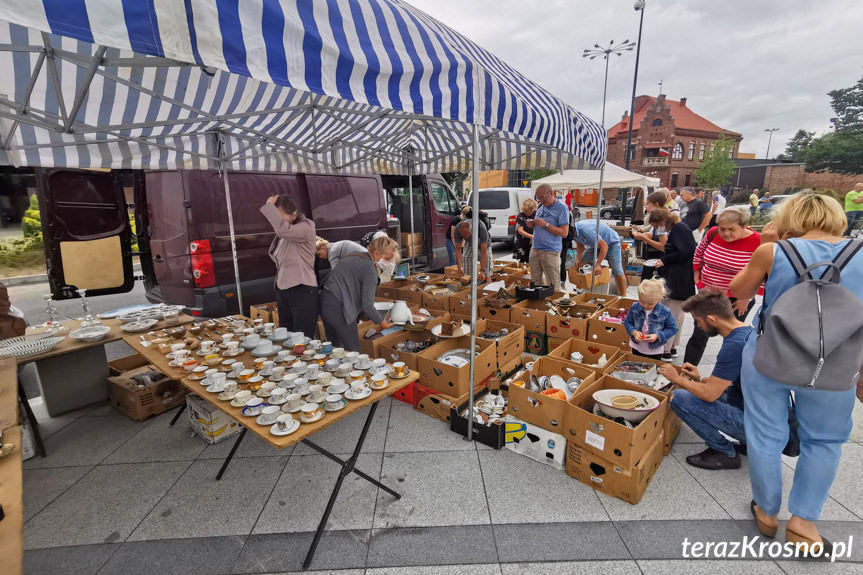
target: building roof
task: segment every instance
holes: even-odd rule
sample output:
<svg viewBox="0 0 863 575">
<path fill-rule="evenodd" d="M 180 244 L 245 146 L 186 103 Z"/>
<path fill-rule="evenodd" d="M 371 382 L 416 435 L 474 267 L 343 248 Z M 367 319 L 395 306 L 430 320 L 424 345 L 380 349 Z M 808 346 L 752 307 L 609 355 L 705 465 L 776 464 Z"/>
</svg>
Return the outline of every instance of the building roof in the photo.
<svg viewBox="0 0 863 575">
<path fill-rule="evenodd" d="M 682 102 L 670 100 L 666 98 L 665 102 L 670 108 L 670 112 L 674 120 L 675 127 L 680 129 L 719 133 L 723 132 L 729 135 L 742 135 L 735 132 L 721 128 L 689 109 L 684 98 Z M 645 117 L 649 108 L 658 101 L 656 97 L 643 95 L 636 98 L 633 129 L 637 130 Z M 609 137 L 613 138 L 627 132 L 629 118 L 625 118 L 609 129 Z"/>
</svg>

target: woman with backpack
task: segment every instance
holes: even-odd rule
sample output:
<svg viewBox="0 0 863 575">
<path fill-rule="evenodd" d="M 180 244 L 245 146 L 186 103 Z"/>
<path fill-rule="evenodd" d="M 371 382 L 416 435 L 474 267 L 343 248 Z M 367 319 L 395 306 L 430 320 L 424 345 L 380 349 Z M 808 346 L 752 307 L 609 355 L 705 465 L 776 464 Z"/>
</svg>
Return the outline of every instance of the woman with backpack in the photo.
<svg viewBox="0 0 863 575">
<path fill-rule="evenodd" d="M 816 524 L 836 474 L 844 444 L 850 438 L 855 392 L 863 402 L 863 389 L 859 383 L 860 346 L 837 354 L 828 353 L 845 340 L 857 340 L 837 333 L 845 322 L 836 320 L 837 290 L 851 324 L 857 321 L 855 334 L 860 334 L 863 301 L 863 253 L 858 242 L 841 238 L 847 223 L 842 206 L 833 198 L 804 191 L 783 202 L 773 221 L 762 232 L 763 245 L 756 249 L 747 267 L 729 283 L 732 295 L 743 301 L 754 298 L 766 276 L 762 309 L 757 320 L 757 337 L 751 335 L 744 348 L 741 378 L 745 403 L 744 420 L 753 497 L 750 508 L 760 532 L 767 537 L 775 536 L 782 495 L 782 452 L 789 437 L 788 410 L 792 391 L 796 400 L 796 417 L 799 423 L 800 454 L 788 503 L 792 517 L 786 524 L 786 542 L 804 544 L 807 554 L 818 557 L 820 547 L 826 555 L 833 546 L 820 535 Z M 797 268 L 823 262 L 841 263 L 848 259 L 840 275 L 839 286 L 817 287 L 806 281 L 799 283 Z M 785 366 L 765 370 L 764 360 L 777 357 L 777 351 L 785 353 Z M 831 273 L 823 266 L 812 271 L 812 279 L 829 279 Z M 778 325 L 799 325 L 802 317 L 807 325 L 788 333 L 778 329 Z M 835 366 L 847 367 L 849 357 L 856 365 L 836 376 Z M 825 331 L 822 313 L 833 319 Z M 832 348 L 825 351 L 824 342 L 829 340 Z M 782 298 L 792 289 L 791 300 Z M 818 355 L 827 358 L 819 363 Z M 822 371 L 830 375 L 818 377 Z"/>
<path fill-rule="evenodd" d="M 716 217 L 717 225 L 706 232 L 695 253 L 693 264 L 695 282 L 698 289 L 711 288 L 726 292 L 731 281 L 749 262 L 754 252 L 761 244 L 761 235 L 748 227 L 751 215 L 746 208 L 732 207 L 726 209 Z M 695 324 L 684 354 L 684 363 L 690 363 L 697 366 L 702 358 L 710 337 Z M 754 298 L 747 300 L 733 298 L 729 291 L 736 319 L 744 323 L 755 302 Z M 763 296 L 763 290 L 759 289 L 758 294 Z"/>
</svg>

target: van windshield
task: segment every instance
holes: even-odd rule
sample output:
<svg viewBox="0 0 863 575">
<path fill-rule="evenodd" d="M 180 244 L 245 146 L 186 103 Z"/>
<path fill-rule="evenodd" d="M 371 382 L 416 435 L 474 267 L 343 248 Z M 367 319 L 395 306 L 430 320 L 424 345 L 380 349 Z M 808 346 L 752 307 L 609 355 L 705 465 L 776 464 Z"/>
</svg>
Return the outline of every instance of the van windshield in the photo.
<svg viewBox="0 0 863 575">
<path fill-rule="evenodd" d="M 479 208 L 484 211 L 493 210 L 508 210 L 510 207 L 510 193 L 505 190 L 488 190 L 479 192 Z"/>
</svg>

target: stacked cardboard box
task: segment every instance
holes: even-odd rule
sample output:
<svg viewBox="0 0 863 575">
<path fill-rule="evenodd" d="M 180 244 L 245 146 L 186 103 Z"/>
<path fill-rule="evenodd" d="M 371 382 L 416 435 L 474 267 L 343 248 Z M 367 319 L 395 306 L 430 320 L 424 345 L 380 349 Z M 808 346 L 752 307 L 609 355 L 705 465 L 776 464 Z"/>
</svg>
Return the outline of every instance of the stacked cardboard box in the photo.
<svg viewBox="0 0 863 575">
<path fill-rule="evenodd" d="M 137 421 L 142 421 L 152 416 L 163 413 L 182 404 L 185 400 L 187 390 L 181 382 L 170 378 L 159 372 L 140 353 L 109 362 L 109 370 L 112 375 L 108 380 L 110 387 L 110 403 L 118 411 Z"/>
</svg>

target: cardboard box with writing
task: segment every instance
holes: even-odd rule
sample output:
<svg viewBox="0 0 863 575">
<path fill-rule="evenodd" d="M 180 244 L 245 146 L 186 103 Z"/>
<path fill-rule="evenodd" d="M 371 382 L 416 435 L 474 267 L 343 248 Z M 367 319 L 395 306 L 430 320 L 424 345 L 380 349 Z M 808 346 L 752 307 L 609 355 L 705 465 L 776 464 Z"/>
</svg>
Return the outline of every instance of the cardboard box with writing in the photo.
<svg viewBox="0 0 863 575">
<path fill-rule="evenodd" d="M 191 425 L 198 435 L 211 444 L 216 444 L 237 434 L 242 430 L 242 425 L 225 413 L 196 395 L 191 394 L 186 396 L 187 409 Z"/>
<path fill-rule="evenodd" d="M 458 338 L 448 339 L 434 345 L 418 354 L 417 363 L 421 384 L 444 393 L 458 397 L 468 392 L 470 385 L 470 365 L 465 365 L 458 367 L 437 361 L 438 356 L 450 350 L 461 349 L 470 349 L 470 336 L 463 336 Z M 483 381 L 496 371 L 496 349 L 490 341 L 477 340 L 480 351 L 474 358 L 475 381 Z"/>
<path fill-rule="evenodd" d="M 599 343 L 611 346 L 616 347 L 622 350 L 627 350 L 631 349 L 629 342 L 630 338 L 622 321 L 606 321 L 602 319 L 603 313 L 608 313 L 611 318 L 615 318 L 624 309 L 615 307 L 608 307 L 598 311 L 588 321 L 588 334 L 587 341 L 594 343 Z"/>
<path fill-rule="evenodd" d="M 146 358 L 137 353 L 108 363 L 111 375 L 108 379 L 110 390 L 110 404 L 118 411 L 137 421 L 142 421 L 152 416 L 163 413 L 182 404 L 188 392 L 181 382 L 167 377 L 147 362 Z"/>
<path fill-rule="evenodd" d="M 277 304 L 274 302 L 250 306 L 249 318 L 254 319 L 260 318 L 265 323 L 274 323 L 277 328 L 279 325 L 279 321 Z"/>
<path fill-rule="evenodd" d="M 567 441 L 564 436 L 523 421 L 507 413 L 505 420 L 505 448 L 560 470 L 565 470 L 566 449 Z"/>
<path fill-rule="evenodd" d="M 669 406 L 663 424 L 663 434 L 664 440 L 663 455 L 667 456 L 670 452 L 676 438 L 680 431 L 683 424 L 681 419 L 676 414 Z"/>
<path fill-rule="evenodd" d="M 469 288 L 460 288 L 455 293 L 450 288 L 441 286 L 436 288 L 425 290 L 422 295 L 423 307 L 430 311 L 439 311 L 443 312 L 452 311 L 450 308 L 450 299 L 454 296 L 467 293 L 469 295 L 470 291 Z"/>
<path fill-rule="evenodd" d="M 547 355 L 548 336 L 543 332 L 525 331 L 525 351 L 530 354 L 542 356 Z"/>
<path fill-rule="evenodd" d="M 661 432 L 654 440 L 640 460 L 633 467 L 625 467 L 607 460 L 574 442 L 569 441 L 565 472 L 570 476 L 600 492 L 610 496 L 619 498 L 631 504 L 637 504 L 641 499 L 662 461 L 662 447 L 665 441 Z"/>
<path fill-rule="evenodd" d="M 506 413 L 511 414 L 519 419 L 553 432 L 562 434 L 565 428 L 565 420 L 567 408 L 567 400 L 558 399 L 529 390 L 528 383 L 530 373 L 524 371 L 516 376 L 515 381 L 509 383 L 509 402 Z M 536 377 L 557 375 L 566 380 L 572 377 L 583 379 L 582 387 L 592 383 L 596 378 L 596 374 L 588 368 L 553 358 L 544 357 L 537 360 L 533 366 L 532 373 Z"/>
<path fill-rule="evenodd" d="M 549 350 L 548 356 L 570 362 L 587 367 L 593 370 L 598 374 L 605 374 L 605 369 L 622 353 L 620 349 L 614 346 L 610 346 L 578 339 L 569 339 L 554 348 Z M 575 351 L 583 355 L 583 361 L 579 363 L 572 361 L 571 356 Z M 607 362 L 601 367 L 597 364 L 604 354 Z"/>
<path fill-rule="evenodd" d="M 564 339 L 574 338 L 577 339 L 586 339 L 588 330 L 588 320 L 599 308 L 598 306 L 585 304 L 578 304 L 568 309 L 570 316 L 562 316 L 549 313 L 547 316 L 547 323 L 546 332 L 549 337 Z M 581 317 L 577 316 L 580 312 Z"/>
<path fill-rule="evenodd" d="M 661 434 L 669 399 L 663 395 L 647 388 L 605 375 L 586 386 L 581 386 L 573 397 L 567 402 L 564 435 L 569 441 L 573 441 L 611 462 L 624 468 L 630 468 L 636 464 Z M 603 389 L 619 389 L 644 393 L 660 400 L 660 406 L 652 412 L 633 429 L 593 413 L 594 404 L 593 393 Z"/>
<path fill-rule="evenodd" d="M 580 289 L 587 290 L 603 285 L 611 283 L 611 273 L 609 267 L 602 267 L 601 273 L 594 276 L 590 273 L 585 274 L 580 272 L 575 266 L 567 270 L 569 281 L 575 285 Z"/>
</svg>

